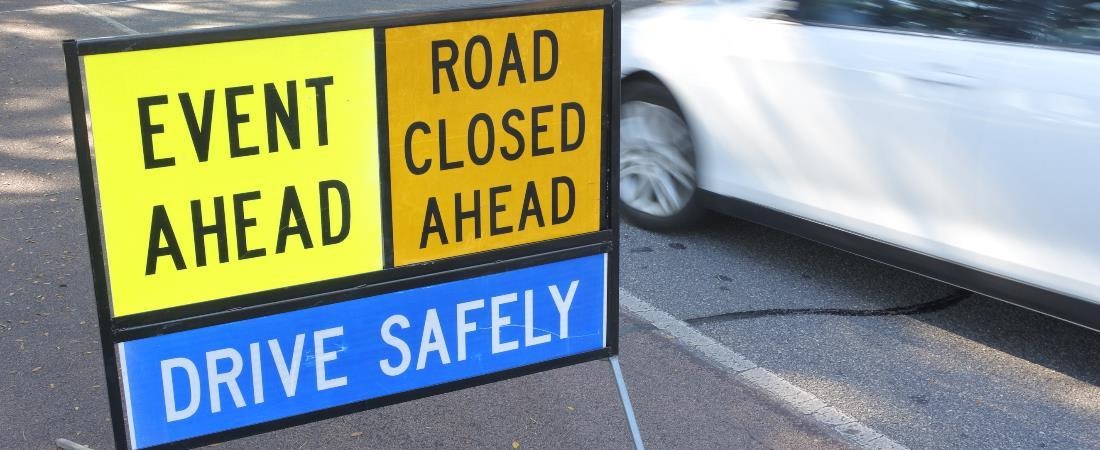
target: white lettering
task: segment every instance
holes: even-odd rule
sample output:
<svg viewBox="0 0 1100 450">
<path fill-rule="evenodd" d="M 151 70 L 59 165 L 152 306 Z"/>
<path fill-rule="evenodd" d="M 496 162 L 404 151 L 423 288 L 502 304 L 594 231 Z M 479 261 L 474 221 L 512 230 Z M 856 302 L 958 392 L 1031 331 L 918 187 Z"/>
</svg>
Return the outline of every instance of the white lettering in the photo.
<svg viewBox="0 0 1100 450">
<path fill-rule="evenodd" d="M 190 417 L 196 413 L 200 405 L 201 392 L 199 375 L 196 365 L 191 360 L 184 358 L 174 358 L 161 361 L 161 369 L 167 422 L 182 420 Z M 187 375 L 189 387 L 190 399 L 186 407 L 182 411 L 176 408 L 173 378 L 171 371 L 175 368 L 182 368 Z"/>
<path fill-rule="evenodd" d="M 411 358 L 411 354 L 409 346 L 402 340 L 391 334 L 392 325 L 397 325 L 404 330 L 411 326 L 409 321 L 404 315 L 393 315 L 386 319 L 381 327 L 381 334 L 384 342 L 394 347 L 400 352 L 401 356 L 400 362 L 397 366 L 393 366 L 388 358 L 384 359 L 379 362 L 380 367 L 384 374 L 391 376 L 398 376 L 405 372 L 409 366 Z"/>
<path fill-rule="evenodd" d="M 571 282 L 565 298 L 563 299 L 557 285 L 551 285 L 549 289 L 559 313 L 559 338 L 564 339 L 569 337 L 568 328 L 568 314 L 577 287 L 580 280 L 575 280 Z"/>
<path fill-rule="evenodd" d="M 438 352 L 443 365 L 450 364 L 450 359 L 443 335 L 441 326 L 436 309 L 432 308 L 427 311 L 425 317 L 425 323 L 420 344 L 416 370 L 423 370 L 426 366 L 426 361 L 428 353 L 433 351 Z"/>
<path fill-rule="evenodd" d="M 314 350 L 316 358 L 316 364 L 317 390 L 320 391 L 347 385 L 347 377 L 344 376 L 332 379 L 327 379 L 326 374 L 325 363 L 337 359 L 339 351 L 324 352 L 324 341 L 325 339 L 343 335 L 343 326 L 326 329 L 314 332 Z"/>
<path fill-rule="evenodd" d="M 484 299 L 479 299 L 461 303 L 457 305 L 457 360 L 462 361 L 466 360 L 466 334 L 476 330 L 476 322 L 466 322 L 466 313 L 472 310 L 484 308 Z"/>
<path fill-rule="evenodd" d="M 261 363 L 260 346 L 258 342 L 249 344 L 251 364 L 251 370 L 254 398 L 254 404 L 262 404 L 264 401 L 264 396 Z"/>
<path fill-rule="evenodd" d="M 491 297 L 491 322 L 492 354 L 514 350 L 518 348 L 518 341 L 501 342 L 500 328 L 511 324 L 511 316 L 500 316 L 500 306 L 504 304 L 511 303 L 517 301 L 518 297 L 516 293 L 511 293 L 503 295 Z"/>
<path fill-rule="evenodd" d="M 524 324 L 525 333 L 524 346 L 528 347 L 549 342 L 552 339 L 549 333 L 536 336 L 534 333 L 534 319 L 533 290 L 524 290 L 525 321 Z"/>
<path fill-rule="evenodd" d="M 221 402 L 219 385 L 225 384 L 229 390 L 235 406 L 240 408 L 245 406 L 245 402 L 238 384 L 237 379 L 243 368 L 243 360 L 239 352 L 231 348 L 226 348 L 217 350 L 206 352 L 206 361 L 209 391 L 211 399 L 211 412 L 216 413 L 221 411 Z M 217 361 L 228 358 L 232 364 L 227 372 L 217 372 Z"/>
<path fill-rule="evenodd" d="M 268 346 L 272 353 L 281 382 L 287 397 L 290 398 L 295 396 L 299 374 L 305 338 L 305 334 L 297 334 L 295 338 L 294 346 L 289 369 L 277 339 L 272 339 L 268 340 Z"/>
</svg>

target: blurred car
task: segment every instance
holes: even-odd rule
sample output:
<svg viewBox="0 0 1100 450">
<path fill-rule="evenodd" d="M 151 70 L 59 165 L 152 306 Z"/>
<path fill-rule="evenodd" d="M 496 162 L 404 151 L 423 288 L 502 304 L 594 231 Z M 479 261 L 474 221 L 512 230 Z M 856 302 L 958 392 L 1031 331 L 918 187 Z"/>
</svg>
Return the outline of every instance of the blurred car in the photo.
<svg viewBox="0 0 1100 450">
<path fill-rule="evenodd" d="M 688 3 L 644 8 L 626 14 L 622 20 L 621 161 L 620 207 L 625 218 L 647 229 L 670 229 L 690 224 L 709 209 L 755 221 L 1100 331 L 1100 1 L 1060 0 L 834 0 L 742 1 Z"/>
</svg>

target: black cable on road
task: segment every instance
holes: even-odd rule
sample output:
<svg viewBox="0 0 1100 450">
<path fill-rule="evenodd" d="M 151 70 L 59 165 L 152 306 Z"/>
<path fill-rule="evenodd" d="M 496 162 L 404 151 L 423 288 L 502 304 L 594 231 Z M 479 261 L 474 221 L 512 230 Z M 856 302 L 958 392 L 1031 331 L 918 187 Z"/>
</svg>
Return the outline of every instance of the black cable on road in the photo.
<svg viewBox="0 0 1100 450">
<path fill-rule="evenodd" d="M 789 308 L 739 311 L 686 319 L 685 322 L 694 325 L 698 325 L 735 320 L 765 317 L 805 315 L 827 315 L 856 317 L 912 315 L 928 313 L 942 310 L 951 307 L 972 296 L 971 292 L 960 289 L 944 297 L 923 303 L 880 309 L 809 308 Z"/>
</svg>

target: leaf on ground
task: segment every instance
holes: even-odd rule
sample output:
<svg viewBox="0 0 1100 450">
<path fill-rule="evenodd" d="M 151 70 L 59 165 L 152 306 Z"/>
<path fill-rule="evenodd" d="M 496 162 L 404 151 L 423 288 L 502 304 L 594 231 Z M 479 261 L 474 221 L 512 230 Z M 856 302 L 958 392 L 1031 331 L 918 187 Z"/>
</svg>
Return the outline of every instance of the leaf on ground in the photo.
<svg viewBox="0 0 1100 450">
<path fill-rule="evenodd" d="M 520 448 L 520 444 L 518 440 L 514 440 L 512 443 L 512 448 L 514 449 L 518 449 Z"/>
</svg>

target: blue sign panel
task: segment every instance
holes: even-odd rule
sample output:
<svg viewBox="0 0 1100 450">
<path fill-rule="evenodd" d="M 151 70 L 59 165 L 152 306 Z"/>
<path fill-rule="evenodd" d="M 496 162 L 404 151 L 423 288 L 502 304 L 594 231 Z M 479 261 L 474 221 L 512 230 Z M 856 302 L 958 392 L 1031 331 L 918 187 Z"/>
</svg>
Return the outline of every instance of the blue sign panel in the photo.
<svg viewBox="0 0 1100 450">
<path fill-rule="evenodd" d="M 220 325 L 126 342 L 118 344 L 132 448 L 143 448 L 495 372 L 604 348 L 606 323 L 606 255 L 597 255 Z"/>
</svg>

